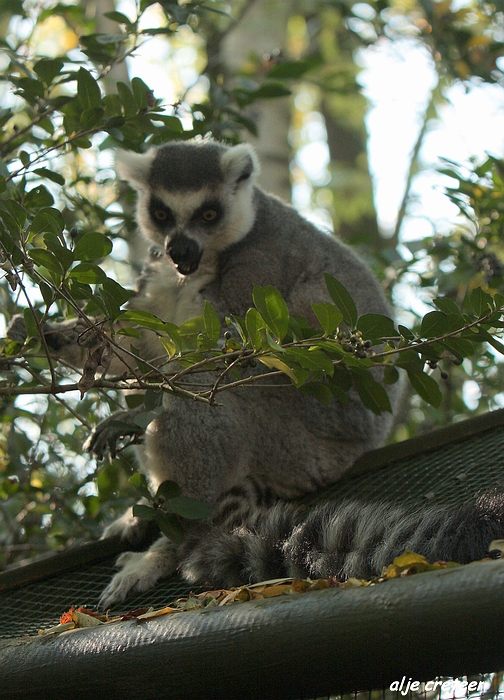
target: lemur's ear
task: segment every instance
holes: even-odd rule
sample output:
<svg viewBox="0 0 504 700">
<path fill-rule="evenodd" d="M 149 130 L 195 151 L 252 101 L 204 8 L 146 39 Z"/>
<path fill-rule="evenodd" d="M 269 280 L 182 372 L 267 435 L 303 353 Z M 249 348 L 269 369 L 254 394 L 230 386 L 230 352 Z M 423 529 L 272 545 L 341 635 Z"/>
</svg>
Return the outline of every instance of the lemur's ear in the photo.
<svg viewBox="0 0 504 700">
<path fill-rule="evenodd" d="M 238 185 L 242 182 L 253 179 L 258 175 L 260 168 L 259 162 L 255 151 L 251 145 L 243 143 L 229 148 L 223 155 L 221 159 L 221 167 L 226 179 Z"/>
<path fill-rule="evenodd" d="M 120 150 L 116 152 L 115 163 L 115 168 L 119 178 L 133 184 L 138 188 L 144 187 L 148 185 L 148 179 L 152 163 L 156 154 L 156 149 L 152 149 L 144 154 L 139 154 L 132 151 Z"/>
</svg>

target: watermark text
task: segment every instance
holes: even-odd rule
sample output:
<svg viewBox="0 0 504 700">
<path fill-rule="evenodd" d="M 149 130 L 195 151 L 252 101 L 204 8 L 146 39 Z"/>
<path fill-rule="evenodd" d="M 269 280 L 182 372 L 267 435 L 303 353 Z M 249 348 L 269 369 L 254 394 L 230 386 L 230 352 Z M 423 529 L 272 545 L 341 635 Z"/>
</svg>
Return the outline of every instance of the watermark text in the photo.
<svg viewBox="0 0 504 700">
<path fill-rule="evenodd" d="M 393 681 L 390 686 L 390 690 L 405 696 L 411 691 L 414 692 L 419 691 L 422 687 L 427 692 L 435 691 L 437 690 L 457 695 L 462 694 L 476 692 L 484 692 L 485 686 L 484 681 L 470 681 L 459 679 L 437 680 L 429 681 L 425 683 L 403 676 L 402 681 Z"/>
</svg>

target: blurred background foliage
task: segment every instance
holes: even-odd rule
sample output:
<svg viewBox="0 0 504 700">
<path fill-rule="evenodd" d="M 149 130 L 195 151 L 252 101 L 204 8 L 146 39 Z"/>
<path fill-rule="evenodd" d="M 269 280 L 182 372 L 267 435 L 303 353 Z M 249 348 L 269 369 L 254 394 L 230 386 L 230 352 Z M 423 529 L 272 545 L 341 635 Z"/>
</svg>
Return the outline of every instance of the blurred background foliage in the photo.
<svg viewBox="0 0 504 700">
<path fill-rule="evenodd" d="M 5 324 L 21 307 L 50 308 L 51 317 L 67 317 L 75 302 L 94 303 L 98 311 L 117 310 L 127 298 L 117 283 L 131 289 L 145 251 L 135 232 L 132 192 L 116 182 L 112 167 L 114 147 L 137 150 L 172 139 L 209 135 L 234 143 L 247 138 L 256 145 L 262 164 L 261 185 L 287 199 L 302 191 L 302 208 L 360 251 L 397 305 L 400 322 L 419 327 L 421 318 L 403 299 L 405 285 L 417 291 L 426 305 L 440 293 L 460 306 L 469 292 L 478 287 L 491 294 L 504 294 L 503 218 L 504 163 L 497 158 L 440 163 L 439 170 L 447 176 L 447 195 L 460 211 L 452 228 L 418 240 L 402 241 L 401 229 L 412 201 L 412 185 L 423 164 L 420 156 L 423 140 L 451 85 L 502 84 L 504 63 L 504 2 L 432 0 L 290 0 L 280 3 L 264 0 L 185 2 L 66 2 L 4 0 L 0 2 L 0 187 L 1 241 L 4 252 L 0 290 L 1 308 Z M 0 382 L 13 390 L 0 404 L 0 567 L 69 542 L 98 538 L 105 522 L 120 514 L 135 496 L 128 480 L 135 467 L 128 451 L 112 462 L 98 465 L 82 453 L 82 444 L 94 424 L 122 404 L 114 391 L 92 390 L 80 400 L 77 391 L 51 396 L 15 392 L 17 387 L 57 381 L 75 382 L 71 368 L 53 368 L 35 359 L 14 370 L 4 359 L 10 354 L 6 340 Z M 404 195 L 393 231 L 379 229 L 367 156 L 366 103 L 359 81 L 359 50 L 380 42 L 405 42 L 428 51 L 437 75 L 412 154 Z M 482 345 L 458 367 L 447 361 L 432 373 L 442 386 L 443 402 L 434 409 L 412 392 L 404 401 L 394 439 L 401 439 L 503 405 L 503 365 L 493 346 Z M 81 242 L 79 269 L 70 276 L 69 297 L 54 294 L 66 266 L 63 239 L 77 243 L 93 233 L 92 257 Z M 329 158 L 322 177 L 309 177 L 295 155 L 314 138 L 325 141 Z M 155 40 L 159 58 L 151 68 L 152 84 L 136 76 L 142 48 Z M 104 292 L 90 296 L 91 284 L 102 281 L 100 267 L 111 281 Z M 32 274 L 34 263 L 45 271 L 50 284 Z M 22 242 L 15 251 L 8 246 L 13 234 Z M 98 236 L 106 235 L 112 243 L 112 254 Z M 171 99 L 157 97 L 161 85 Z M 31 238 L 22 238 L 29 219 Z"/>
</svg>

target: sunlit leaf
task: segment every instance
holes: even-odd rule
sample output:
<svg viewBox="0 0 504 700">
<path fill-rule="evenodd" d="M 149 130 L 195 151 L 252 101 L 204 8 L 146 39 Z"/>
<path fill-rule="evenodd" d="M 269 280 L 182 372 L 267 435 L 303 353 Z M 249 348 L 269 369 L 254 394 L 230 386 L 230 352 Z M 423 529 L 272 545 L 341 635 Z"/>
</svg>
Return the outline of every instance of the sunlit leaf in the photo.
<svg viewBox="0 0 504 700">
<path fill-rule="evenodd" d="M 350 328 L 354 328 L 357 321 L 357 311 L 355 303 L 346 288 L 335 278 L 328 274 L 324 274 L 325 280 L 328 291 L 335 305 L 343 315 L 343 320 Z"/>
<path fill-rule="evenodd" d="M 312 304 L 312 308 L 325 334 L 330 335 L 336 331 L 343 320 L 343 316 L 334 305 L 328 302 L 323 302 L 325 303 Z"/>
<path fill-rule="evenodd" d="M 93 260 L 105 257 L 112 251 L 112 244 L 111 240 L 101 233 L 95 232 L 89 232 L 82 235 L 76 242 L 73 252 L 75 260 Z"/>
<path fill-rule="evenodd" d="M 220 320 L 212 306 L 206 300 L 205 302 L 203 318 L 204 317 L 205 330 L 212 344 L 215 344 L 218 340 L 220 336 L 221 328 Z"/>
<path fill-rule="evenodd" d="M 77 96 L 80 107 L 84 110 L 87 109 L 91 109 L 98 106 L 101 100 L 101 92 L 98 84 L 89 71 L 82 67 L 81 67 L 77 74 Z"/>
<path fill-rule="evenodd" d="M 255 286 L 253 290 L 253 300 L 256 307 L 267 326 L 275 335 L 279 341 L 283 340 L 287 332 L 289 324 L 289 312 L 286 303 L 279 292 L 273 286 L 267 286 L 263 288 Z"/>
</svg>

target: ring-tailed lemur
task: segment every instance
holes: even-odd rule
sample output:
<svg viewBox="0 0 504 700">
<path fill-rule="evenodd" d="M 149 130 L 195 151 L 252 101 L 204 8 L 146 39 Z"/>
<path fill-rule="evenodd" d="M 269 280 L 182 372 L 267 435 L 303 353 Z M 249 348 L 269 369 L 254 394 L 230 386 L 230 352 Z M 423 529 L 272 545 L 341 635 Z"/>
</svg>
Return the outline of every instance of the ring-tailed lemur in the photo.
<svg viewBox="0 0 504 700">
<path fill-rule="evenodd" d="M 286 383 L 278 384 L 262 382 L 260 388 L 227 390 L 221 394 L 221 405 L 215 407 L 165 396 L 162 414 L 149 424 L 139 462 L 154 491 L 163 480 L 175 480 L 186 494 L 215 506 L 213 524 L 195 527 L 186 543 L 178 549 L 162 535 L 146 552 L 124 553 L 117 562 L 122 568 L 102 594 L 102 606 L 147 589 L 179 566 L 188 581 L 230 585 L 295 571 L 295 575 L 361 575 L 379 572 L 382 563 L 408 546 L 427 555 L 465 560 L 483 555 L 492 537 L 504 535 L 500 508 L 489 513 L 479 506 L 452 514 L 436 509 L 415 516 L 380 506 L 363 506 L 357 503 L 317 508 L 306 517 L 277 499 L 291 499 L 315 491 L 339 479 L 363 452 L 383 444 L 393 423 L 391 414 L 376 415 L 365 408 L 352 389 L 348 403 L 323 406 Z M 243 316 L 252 304 L 252 286 L 273 285 L 280 291 L 291 312 L 315 322 L 311 304 L 329 300 L 323 273 L 333 274 L 350 292 L 360 313 L 390 314 L 379 285 L 365 265 L 344 245 L 307 222 L 291 207 L 253 184 L 259 168 L 254 151 L 248 144 L 231 147 L 213 142 L 173 142 L 142 155 L 122 151 L 117 157 L 117 173 L 138 191 L 137 219 L 142 232 L 157 247 L 130 307 L 147 310 L 164 320 L 178 324 L 201 313 L 207 299 L 220 317 Z M 76 363 L 78 328 L 67 324 L 46 328 L 47 343 Z M 98 425 L 88 441 L 88 450 L 99 457 L 119 439 L 115 415 Z M 142 526 L 130 511 L 104 531 L 134 540 Z M 146 330 L 135 344 L 146 359 L 159 358 L 164 351 L 155 334 Z M 386 387 L 393 407 L 398 403 L 399 387 Z M 120 354 L 114 358 L 108 372 L 123 372 Z M 471 512 L 474 530 L 463 529 L 460 520 Z M 119 422 L 133 424 L 134 412 L 122 411 Z"/>
</svg>

